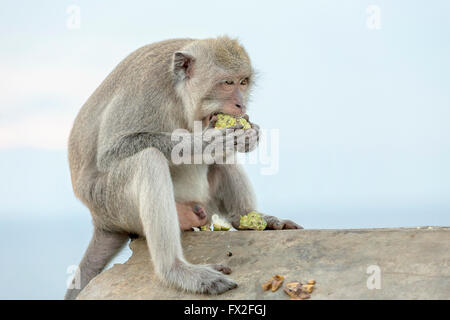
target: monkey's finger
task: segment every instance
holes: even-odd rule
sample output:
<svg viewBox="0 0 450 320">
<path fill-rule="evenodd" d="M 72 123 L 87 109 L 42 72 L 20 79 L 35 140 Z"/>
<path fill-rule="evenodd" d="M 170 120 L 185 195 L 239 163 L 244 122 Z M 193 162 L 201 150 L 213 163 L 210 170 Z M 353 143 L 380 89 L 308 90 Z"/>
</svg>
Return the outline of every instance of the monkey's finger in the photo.
<svg viewBox="0 0 450 320">
<path fill-rule="evenodd" d="M 238 141 L 237 147 L 237 151 L 241 153 L 251 152 L 251 151 L 255 150 L 258 144 L 255 138 L 245 138 L 245 136 L 243 140 L 241 137 Z"/>
<path fill-rule="evenodd" d="M 264 215 L 264 218 L 267 223 L 266 229 L 278 230 L 282 230 L 284 228 L 284 224 L 283 221 L 278 218 L 274 216 Z"/>
<path fill-rule="evenodd" d="M 277 222 L 273 222 L 269 224 L 268 222 L 267 227 L 267 229 L 280 230 L 284 229 L 284 223 L 283 223 L 280 221 L 275 221 Z"/>
<path fill-rule="evenodd" d="M 246 113 L 243 117 L 248 123 L 249 121 L 249 117 Z"/>
<path fill-rule="evenodd" d="M 245 135 L 247 130 L 244 130 L 243 128 L 239 128 L 233 132 L 233 135 L 237 138 L 241 137 L 241 136 Z"/>
<path fill-rule="evenodd" d="M 211 115 L 209 121 L 209 126 L 207 127 L 211 128 L 215 128 L 216 123 L 218 118 L 217 115 Z"/>
<path fill-rule="evenodd" d="M 204 128 L 208 128 L 210 126 L 211 116 L 207 116 L 202 119 L 202 124 Z"/>
<path fill-rule="evenodd" d="M 255 124 L 250 130 L 246 130 L 249 131 L 249 134 L 252 134 L 256 136 L 256 141 L 259 142 L 260 136 L 260 130 L 259 126 Z"/>
<path fill-rule="evenodd" d="M 226 128 L 224 133 L 225 137 L 225 139 L 232 139 L 238 137 L 239 137 L 245 134 L 245 130 L 241 127 L 242 128 L 235 127 L 237 128 L 232 127 L 234 128 Z"/>
<path fill-rule="evenodd" d="M 250 123 L 252 128 L 253 129 L 258 131 L 259 133 L 260 129 L 260 126 L 254 123 Z"/>
<path fill-rule="evenodd" d="M 244 135 L 239 137 L 238 140 L 238 152 L 250 152 L 254 150 L 257 147 L 259 140 L 256 130 L 250 129 L 246 130 L 245 129 Z"/>
<path fill-rule="evenodd" d="M 266 216 L 264 217 L 267 223 L 267 229 L 281 230 L 284 229 L 303 229 L 303 227 L 290 220 L 283 220 L 273 216 Z"/>
<path fill-rule="evenodd" d="M 254 135 L 252 136 L 255 136 L 259 135 L 259 130 L 254 128 L 250 128 L 250 129 L 245 130 L 246 135 L 250 136 Z"/>
<path fill-rule="evenodd" d="M 284 225 L 284 229 L 304 229 L 303 227 L 290 220 L 283 220 Z"/>
<path fill-rule="evenodd" d="M 241 151 L 237 150 L 240 152 L 244 152 L 246 153 L 254 151 L 256 149 L 257 145 L 256 143 L 250 144 L 251 143 L 246 143 L 244 147 L 244 148 L 239 149 L 244 151 Z"/>
<path fill-rule="evenodd" d="M 243 135 L 244 134 L 238 131 L 233 131 L 229 130 L 231 131 L 226 132 L 224 137 L 223 140 L 223 145 L 225 148 L 229 148 L 230 146 L 234 146 L 233 147 L 238 144 L 239 137 Z M 241 130 L 239 131 L 243 131 L 245 130 Z"/>
</svg>

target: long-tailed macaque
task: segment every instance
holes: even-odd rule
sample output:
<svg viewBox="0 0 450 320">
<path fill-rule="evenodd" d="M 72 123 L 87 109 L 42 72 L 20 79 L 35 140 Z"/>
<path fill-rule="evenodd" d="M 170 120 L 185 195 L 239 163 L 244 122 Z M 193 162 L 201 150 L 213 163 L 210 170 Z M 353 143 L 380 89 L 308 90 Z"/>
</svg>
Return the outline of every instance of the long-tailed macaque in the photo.
<svg viewBox="0 0 450 320">
<path fill-rule="evenodd" d="M 256 203 L 250 182 L 239 165 L 215 163 L 173 164 L 172 151 L 178 143 L 201 146 L 188 148 L 194 157 L 210 146 L 224 151 L 222 156 L 253 150 L 257 145 L 259 134 L 258 126 L 251 123 L 252 129 L 244 130 L 237 128 L 230 130 L 214 128 L 215 114 L 220 113 L 246 117 L 247 104 L 254 79 L 254 73 L 247 53 L 237 40 L 225 37 L 210 39 L 176 39 L 150 44 L 135 51 L 123 60 L 106 78 L 83 106 L 75 120 L 69 139 L 69 161 L 74 194 L 90 209 L 94 227 L 92 239 L 79 266 L 81 288 L 69 289 L 65 299 L 74 299 L 92 278 L 98 274 L 132 235 L 140 235 L 146 238 L 156 273 L 165 283 L 191 292 L 217 294 L 234 288 L 238 285 L 223 273 L 230 273 L 230 269 L 220 265 L 192 265 L 184 259 L 180 239 L 180 230 L 203 225 L 214 212 L 227 218 L 235 228 L 239 226 L 240 217 L 256 209 Z M 293 222 L 264 214 L 268 229 L 302 228 Z M 204 130 L 219 133 L 224 139 L 205 139 L 204 135 L 193 134 L 194 121 L 200 121 Z M 175 141 L 170 137 L 173 130 L 185 129 L 185 139 Z M 245 136 L 245 148 L 236 148 L 236 140 Z M 223 147 L 224 141 L 231 142 L 231 147 Z"/>
</svg>

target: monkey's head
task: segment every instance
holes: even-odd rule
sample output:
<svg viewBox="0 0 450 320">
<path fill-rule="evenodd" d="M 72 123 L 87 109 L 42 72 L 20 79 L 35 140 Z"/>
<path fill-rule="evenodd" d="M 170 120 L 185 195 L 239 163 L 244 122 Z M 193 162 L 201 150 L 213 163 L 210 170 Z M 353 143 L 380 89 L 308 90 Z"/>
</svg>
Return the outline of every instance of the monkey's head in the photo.
<svg viewBox="0 0 450 320">
<path fill-rule="evenodd" d="M 238 41 L 227 37 L 220 37 L 212 39 L 196 40 L 181 50 L 174 53 L 173 60 L 173 70 L 175 77 L 175 86 L 178 94 L 194 120 L 204 120 L 216 113 L 224 113 L 236 116 L 241 116 L 245 114 L 253 80 L 253 70 L 248 54 Z"/>
</svg>

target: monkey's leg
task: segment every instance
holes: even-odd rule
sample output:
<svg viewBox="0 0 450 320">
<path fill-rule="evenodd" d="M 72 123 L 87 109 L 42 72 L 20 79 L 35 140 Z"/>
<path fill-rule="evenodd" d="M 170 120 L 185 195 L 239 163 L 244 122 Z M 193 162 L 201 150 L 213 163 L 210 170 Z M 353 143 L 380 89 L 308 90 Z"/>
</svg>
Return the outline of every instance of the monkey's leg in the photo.
<svg viewBox="0 0 450 320">
<path fill-rule="evenodd" d="M 144 232 L 155 269 L 156 274 L 165 282 L 176 287 L 193 292 L 201 293 L 218 294 L 234 288 L 238 285 L 221 273 L 206 265 L 192 265 L 185 260 L 182 251 L 180 236 L 180 231 L 172 182 L 167 160 L 161 152 L 152 148 L 148 148 L 128 159 L 127 163 L 129 172 L 134 172 L 131 191 L 137 193 L 130 196 L 135 199 L 135 204 L 138 209 Z"/>
<path fill-rule="evenodd" d="M 122 233 L 116 233 L 100 230 L 102 229 L 95 228 L 92 238 L 79 266 L 78 280 L 75 276 L 72 282 L 72 289 L 68 289 L 65 296 L 65 300 L 71 300 L 76 298 L 81 291 L 89 282 L 93 278 L 101 272 L 106 265 L 121 248 L 125 245 L 129 238 L 128 234 Z"/>
<path fill-rule="evenodd" d="M 255 196 L 250 183 L 246 174 L 239 165 L 230 164 L 226 165 L 215 164 L 211 166 L 208 175 L 208 180 L 210 184 L 212 197 L 215 203 L 210 205 L 213 207 L 215 205 L 220 208 L 222 213 L 226 213 L 230 221 L 234 228 L 238 229 L 240 222 L 240 217 L 247 214 L 252 211 L 256 210 L 256 203 Z M 267 223 L 267 229 L 304 229 L 293 221 L 277 218 L 277 217 L 263 214 L 264 218 Z"/>
</svg>

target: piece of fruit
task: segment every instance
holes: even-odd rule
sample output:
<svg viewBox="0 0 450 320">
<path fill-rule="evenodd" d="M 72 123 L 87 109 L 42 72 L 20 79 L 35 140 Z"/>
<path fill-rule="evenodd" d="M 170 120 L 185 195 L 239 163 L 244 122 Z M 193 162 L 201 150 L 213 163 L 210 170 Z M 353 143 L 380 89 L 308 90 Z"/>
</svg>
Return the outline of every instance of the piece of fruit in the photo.
<svg viewBox="0 0 450 320">
<path fill-rule="evenodd" d="M 231 229 L 231 224 L 227 221 L 223 219 L 216 214 L 215 213 L 212 217 L 213 229 L 215 231 L 227 231 Z"/>
<path fill-rule="evenodd" d="M 287 283 L 284 289 L 283 289 L 285 293 L 289 295 L 291 298 L 291 300 L 300 300 L 309 299 L 312 292 L 314 288 L 314 284 L 310 284 L 302 285 L 302 283 L 297 281 L 298 282 L 295 282 Z"/>
<path fill-rule="evenodd" d="M 284 280 L 284 276 L 278 275 L 276 275 L 272 277 L 272 292 L 274 292 L 279 289 L 279 288 L 282 284 Z"/>
<path fill-rule="evenodd" d="M 246 229 L 257 230 L 261 231 L 265 229 L 267 225 L 267 223 L 262 215 L 256 212 L 256 211 L 252 211 L 245 216 L 241 216 L 240 221 L 239 229 Z"/>
<path fill-rule="evenodd" d="M 291 297 L 299 297 L 302 292 L 302 284 L 299 282 L 290 282 L 292 283 L 287 283 L 283 291 Z"/>
<path fill-rule="evenodd" d="M 272 279 L 269 280 L 263 284 L 262 285 L 262 289 L 265 291 L 269 290 L 270 288 L 271 290 L 272 284 Z"/>
<path fill-rule="evenodd" d="M 238 125 L 242 125 L 244 130 L 249 128 L 250 130 L 251 126 L 247 121 L 247 120 L 241 117 L 237 118 L 231 115 L 220 113 L 218 114 L 217 115 L 217 120 L 215 126 L 216 129 L 221 129 L 234 127 Z"/>
<path fill-rule="evenodd" d="M 314 285 L 310 284 L 305 285 L 303 286 L 305 291 L 308 293 L 312 293 L 313 289 L 314 289 Z"/>
<path fill-rule="evenodd" d="M 270 288 L 272 292 L 273 292 L 277 291 L 282 284 L 284 280 L 284 276 L 278 275 L 274 275 L 272 278 L 263 284 L 262 285 L 262 289 L 265 291 L 269 290 Z"/>
</svg>

